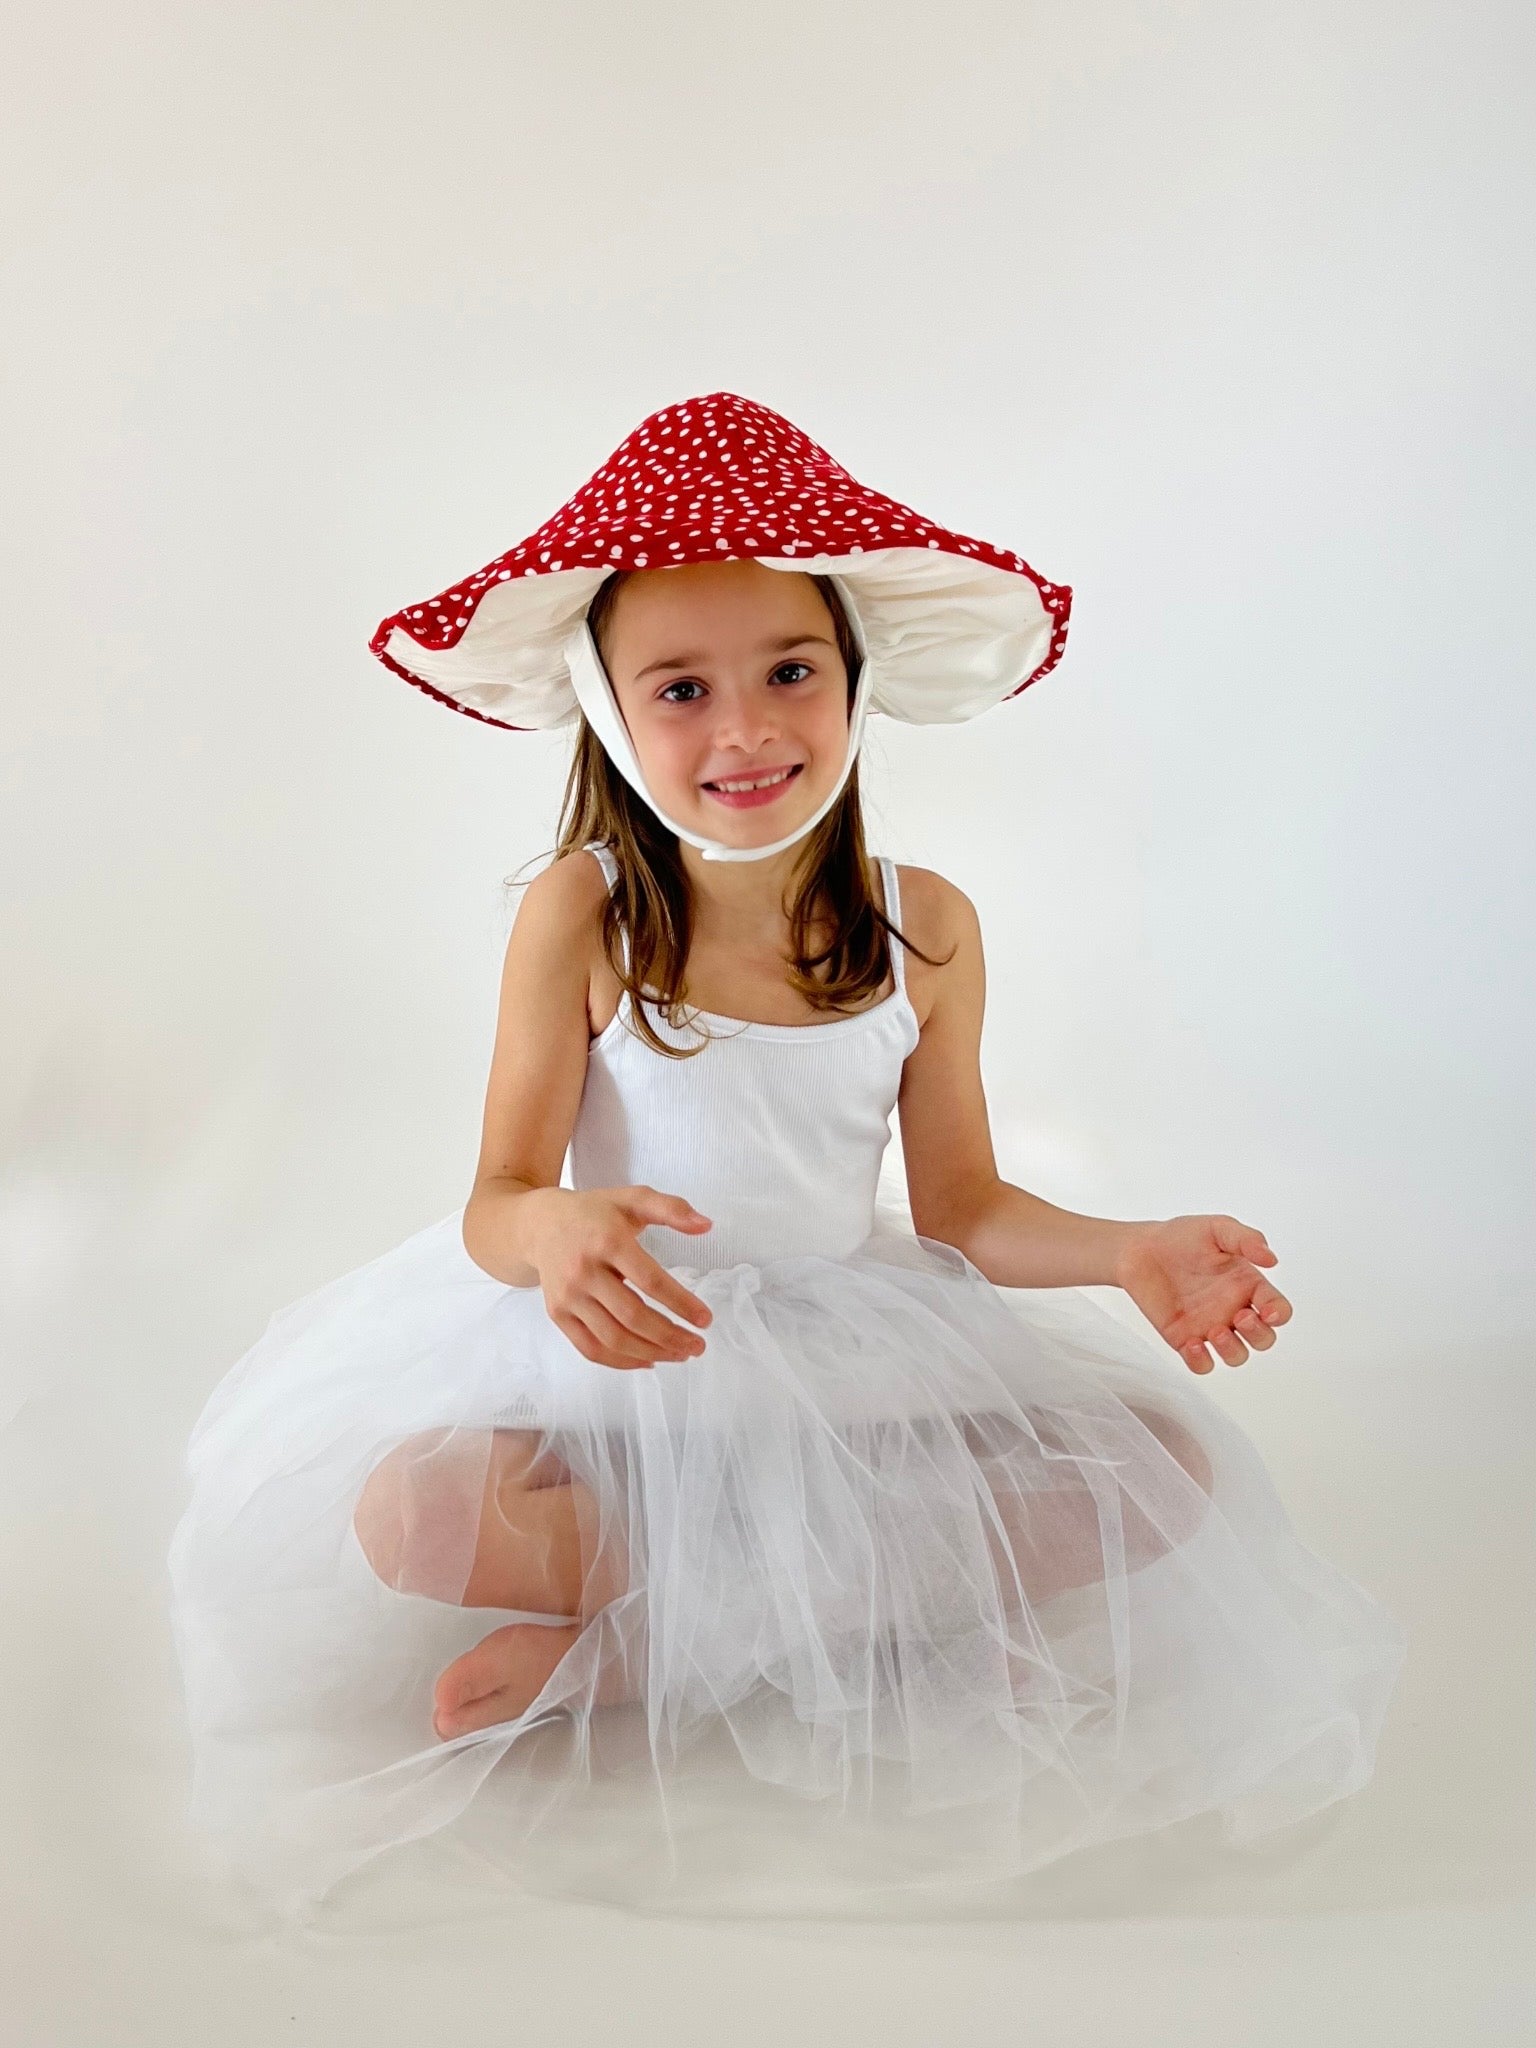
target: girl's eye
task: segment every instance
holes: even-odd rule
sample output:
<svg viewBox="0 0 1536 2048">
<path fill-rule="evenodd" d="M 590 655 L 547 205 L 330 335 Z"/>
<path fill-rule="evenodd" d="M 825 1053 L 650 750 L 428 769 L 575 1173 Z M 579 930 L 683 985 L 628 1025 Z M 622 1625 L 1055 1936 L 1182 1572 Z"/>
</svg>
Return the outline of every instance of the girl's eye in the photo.
<svg viewBox="0 0 1536 2048">
<path fill-rule="evenodd" d="M 664 687 L 658 694 L 661 700 L 680 704 L 694 701 L 693 697 L 680 697 L 672 695 L 674 691 L 682 689 L 691 691 L 699 689 L 700 685 L 692 679 L 681 678 Z M 779 665 L 773 672 L 775 678 L 783 677 L 786 671 L 798 671 L 808 675 L 812 672 L 810 663 L 790 661 Z M 787 680 L 793 682 L 801 680 L 801 674 L 791 674 Z"/>
</svg>

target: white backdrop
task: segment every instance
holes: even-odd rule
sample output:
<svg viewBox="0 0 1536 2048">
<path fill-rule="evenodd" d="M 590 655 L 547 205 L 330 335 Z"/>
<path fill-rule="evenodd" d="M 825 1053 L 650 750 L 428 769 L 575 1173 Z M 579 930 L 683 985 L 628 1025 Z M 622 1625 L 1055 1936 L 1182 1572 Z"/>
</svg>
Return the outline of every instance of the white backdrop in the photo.
<svg viewBox="0 0 1536 2048">
<path fill-rule="evenodd" d="M 137 4 L 12 12 L 4 196 L 4 1005 L 0 1012 L 0 1410 L 19 1611 L 64 1633 L 109 1588 L 111 1655 L 140 1674 L 117 1700 L 153 1768 L 134 1808 L 97 1807 L 101 1870 L 141 1870 L 145 1829 L 171 1844 L 182 1763 L 158 1561 L 180 1501 L 179 1451 L 200 1401 L 274 1308 L 462 1203 L 473 1167 L 512 873 L 532 874 L 550 848 L 569 736 L 502 733 L 434 706 L 366 652 L 377 619 L 486 561 L 529 531 L 654 407 L 723 386 L 783 410 L 863 479 L 1075 586 L 1066 659 L 1023 697 L 952 730 L 870 723 L 862 764 L 874 848 L 950 875 L 978 904 L 990 965 L 984 1070 L 1003 1173 L 1060 1204 L 1123 1217 L 1223 1208 L 1268 1232 L 1297 1315 L 1273 1353 L 1205 1383 L 1253 1430 L 1307 1534 L 1406 1615 L 1438 1616 L 1391 1739 L 1433 1811 L 1397 1818 L 1460 1900 L 1529 1867 L 1528 1788 L 1533 1181 L 1531 16 L 1518 5 L 1333 4 L 813 5 Z M 1451 1774 L 1460 1709 L 1434 1680 L 1477 1652 L 1484 1729 Z M 47 1715 L 29 1782 L 80 1789 Z M 39 1817 L 29 1854 L 63 1883 L 67 1856 Z"/>
</svg>

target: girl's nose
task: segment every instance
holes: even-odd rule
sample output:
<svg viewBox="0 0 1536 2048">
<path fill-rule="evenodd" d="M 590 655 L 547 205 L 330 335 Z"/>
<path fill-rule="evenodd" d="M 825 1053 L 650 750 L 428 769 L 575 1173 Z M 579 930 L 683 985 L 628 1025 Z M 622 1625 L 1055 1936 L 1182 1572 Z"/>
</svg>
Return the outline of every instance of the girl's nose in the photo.
<svg viewBox="0 0 1536 2048">
<path fill-rule="evenodd" d="M 782 728 L 772 701 L 744 700 L 722 704 L 713 730 L 713 742 L 721 750 L 734 747 L 748 753 L 756 752 L 776 743 L 781 736 Z"/>
</svg>

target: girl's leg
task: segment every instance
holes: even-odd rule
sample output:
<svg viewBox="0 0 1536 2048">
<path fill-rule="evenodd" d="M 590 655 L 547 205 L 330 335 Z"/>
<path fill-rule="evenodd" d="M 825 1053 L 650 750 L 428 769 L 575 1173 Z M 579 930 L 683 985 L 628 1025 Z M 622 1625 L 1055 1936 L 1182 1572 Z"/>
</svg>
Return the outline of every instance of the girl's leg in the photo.
<svg viewBox="0 0 1536 2048">
<path fill-rule="evenodd" d="M 434 1729 L 444 1739 L 513 1718 L 527 1709 L 593 1616 L 628 1589 L 628 1555 L 615 1529 L 603 1530 L 593 1491 L 572 1476 L 536 1430 L 450 1430 L 425 1433 L 401 1444 L 374 1468 L 359 1497 L 353 1521 L 362 1549 L 380 1578 L 395 1589 L 470 1607 L 513 1609 L 570 1620 L 517 1623 L 496 1630 L 439 1675 L 434 1698 Z M 615 1703 L 634 1696 L 625 1671 L 604 1670 L 595 1703 Z"/>
<path fill-rule="evenodd" d="M 381 1580 L 395 1590 L 469 1607 L 492 1607 L 586 1619 L 627 1589 L 627 1560 L 616 1530 L 603 1531 L 592 1490 L 572 1477 L 538 1431 L 445 1429 L 416 1435 L 397 1446 L 371 1471 L 354 1511 L 353 1524 L 365 1556 Z"/>
<path fill-rule="evenodd" d="M 1035 1607 L 1057 1594 L 1098 1582 L 1105 1576 L 1100 1503 L 1084 1478 L 1045 1491 L 1010 1482 L 1007 1436 L 1013 1427 L 1002 1417 L 966 1420 L 965 1431 L 986 1477 L 1001 1527 L 988 1527 L 987 1539 L 1005 1610 L 1017 1614 L 1024 1599 Z M 1167 1508 L 1154 1521 L 1129 1494 L 1119 1498 L 1120 1532 L 1125 1571 L 1135 1572 L 1190 1538 L 1204 1517 L 1214 1476 L 1209 1459 L 1197 1437 L 1162 1410 L 1131 1408 L 1184 1477 L 1175 1481 L 1165 1466 Z M 1034 1419 L 1041 1442 L 1057 1452 L 1067 1448 L 1046 1423 Z"/>
<path fill-rule="evenodd" d="M 597 1501 L 590 1488 L 538 1447 L 542 1441 L 535 1432 L 497 1431 L 481 1501 L 475 1554 L 461 1605 L 520 1609 L 587 1620 L 628 1589 L 628 1559 L 616 1530 L 602 1531 Z"/>
<path fill-rule="evenodd" d="M 536 1431 L 494 1430 L 487 1456 L 482 1433 L 451 1430 L 411 1439 L 380 1463 L 363 1489 L 353 1521 L 365 1553 L 385 1584 L 470 1606 L 509 1608 L 552 1617 L 552 1624 L 516 1623 L 498 1629 L 441 1673 L 435 1695 L 434 1727 L 444 1739 L 513 1718 L 527 1709 L 594 1616 L 628 1589 L 628 1557 L 614 1530 L 603 1530 L 592 1491 L 569 1474 Z M 1013 1613 L 1104 1577 L 1100 1504 L 1084 1480 L 1047 1489 L 1022 1485 L 1009 1465 L 1032 1451 L 1031 1441 L 1002 1417 L 972 1417 L 963 1425 L 996 1509 L 986 1539 L 1005 1612 Z M 1203 1516 L 1212 1482 L 1210 1460 L 1192 1433 L 1158 1409 L 1132 1408 L 1184 1478 L 1168 1487 L 1168 1508 L 1155 1522 L 1126 1494 L 1119 1501 L 1125 1569 L 1135 1571 L 1190 1537 Z M 600 1675 L 595 1705 L 635 1699 L 635 1677 L 615 1658 Z M 1057 1451 L 1066 1449 L 1047 1424 L 1035 1421 L 1041 1441 Z"/>
</svg>

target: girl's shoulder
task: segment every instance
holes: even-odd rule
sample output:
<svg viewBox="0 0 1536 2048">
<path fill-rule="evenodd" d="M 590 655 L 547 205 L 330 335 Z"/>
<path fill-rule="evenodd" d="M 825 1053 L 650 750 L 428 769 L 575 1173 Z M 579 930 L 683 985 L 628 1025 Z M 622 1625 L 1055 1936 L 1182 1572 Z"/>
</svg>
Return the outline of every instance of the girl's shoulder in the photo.
<svg viewBox="0 0 1536 2048">
<path fill-rule="evenodd" d="M 981 946 L 975 908 L 962 889 L 934 870 L 897 863 L 896 871 L 900 915 L 893 921 L 913 949 L 905 959 L 905 978 L 910 1002 L 921 1027 L 925 1027 L 946 975 L 957 965 L 963 978 Z"/>
<path fill-rule="evenodd" d="M 598 1036 L 615 1013 L 622 987 L 602 948 L 602 917 L 610 889 L 607 873 L 596 855 L 585 847 L 574 847 L 558 855 L 528 886 L 527 895 L 541 894 L 539 917 L 561 934 L 561 945 L 568 957 L 579 957 L 586 971 L 586 999 L 589 1036 Z"/>
<path fill-rule="evenodd" d="M 606 875 L 596 856 L 584 848 L 574 848 L 560 854 L 524 886 L 522 900 L 538 923 L 548 926 L 563 926 L 567 937 L 573 940 L 594 927 L 609 891 Z"/>
<path fill-rule="evenodd" d="M 609 892 L 607 879 L 597 858 L 584 848 L 575 848 L 561 854 L 523 886 L 516 925 L 527 927 L 547 944 L 565 953 L 578 952 L 587 954 L 600 945 L 602 909 Z"/>
<path fill-rule="evenodd" d="M 900 917 L 896 920 L 903 931 L 926 952 L 943 948 L 975 921 L 976 912 L 970 900 L 959 887 L 934 870 L 902 863 L 895 866 L 900 903 Z"/>
</svg>

